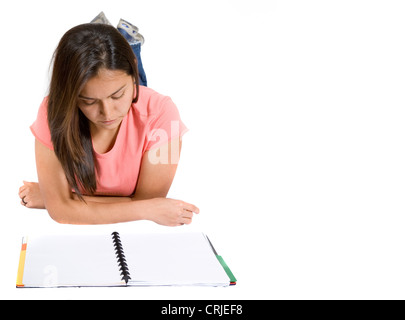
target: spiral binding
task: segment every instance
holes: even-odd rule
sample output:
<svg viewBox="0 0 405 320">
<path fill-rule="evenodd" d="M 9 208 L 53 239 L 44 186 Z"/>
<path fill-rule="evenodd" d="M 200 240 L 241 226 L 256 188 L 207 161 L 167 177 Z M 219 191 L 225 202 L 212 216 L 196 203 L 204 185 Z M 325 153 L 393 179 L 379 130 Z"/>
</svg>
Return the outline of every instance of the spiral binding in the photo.
<svg viewBox="0 0 405 320">
<path fill-rule="evenodd" d="M 131 279 L 127 263 L 125 257 L 123 248 L 121 242 L 120 237 L 118 232 L 114 232 L 111 234 L 112 236 L 114 247 L 116 252 L 117 262 L 119 266 L 119 271 L 121 271 L 121 280 L 125 280 L 126 285 L 130 279 Z"/>
</svg>

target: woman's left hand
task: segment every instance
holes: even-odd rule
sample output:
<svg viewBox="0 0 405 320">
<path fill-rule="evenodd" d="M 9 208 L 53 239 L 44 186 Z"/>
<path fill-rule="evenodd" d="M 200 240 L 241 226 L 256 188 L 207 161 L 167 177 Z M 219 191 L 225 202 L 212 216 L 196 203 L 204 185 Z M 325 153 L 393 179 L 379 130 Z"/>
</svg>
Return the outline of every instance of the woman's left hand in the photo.
<svg viewBox="0 0 405 320">
<path fill-rule="evenodd" d="M 39 188 L 39 184 L 35 182 L 29 182 L 23 181 L 23 185 L 19 189 L 19 196 L 21 199 L 21 204 L 26 207 L 29 208 L 45 209 L 45 207 L 43 199 Z"/>
</svg>

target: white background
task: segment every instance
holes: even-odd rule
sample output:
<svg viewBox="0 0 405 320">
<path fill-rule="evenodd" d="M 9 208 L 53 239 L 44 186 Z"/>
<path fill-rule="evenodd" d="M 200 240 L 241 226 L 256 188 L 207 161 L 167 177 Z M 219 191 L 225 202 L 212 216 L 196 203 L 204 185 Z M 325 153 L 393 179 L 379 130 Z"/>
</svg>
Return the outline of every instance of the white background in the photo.
<svg viewBox="0 0 405 320">
<path fill-rule="evenodd" d="M 405 299 L 404 216 L 405 169 L 404 164 L 405 4 L 401 1 L 223 1 L 124 1 L 39 1 L 4 1 L 0 5 L 0 86 L 2 151 L 1 155 L 0 298 L 106 299 Z M 91 20 L 102 10 L 115 26 L 121 17 L 138 26 L 146 40 L 141 52 L 150 87 L 173 98 L 190 130 L 184 138 L 183 153 L 170 196 L 194 203 L 202 209 L 191 226 L 169 229 L 147 221 L 109 226 L 64 226 L 53 222 L 45 211 L 25 209 L 20 205 L 17 193 L 22 180 L 35 181 L 34 139 L 29 130 L 43 97 L 47 94 L 49 62 L 60 38 L 71 27 Z M 209 236 L 238 279 L 238 285 L 228 288 L 147 288 L 15 289 L 15 283 L 21 238 L 25 234 L 50 233 L 109 233 L 115 230 L 126 232 L 154 232 L 203 231 Z"/>
</svg>

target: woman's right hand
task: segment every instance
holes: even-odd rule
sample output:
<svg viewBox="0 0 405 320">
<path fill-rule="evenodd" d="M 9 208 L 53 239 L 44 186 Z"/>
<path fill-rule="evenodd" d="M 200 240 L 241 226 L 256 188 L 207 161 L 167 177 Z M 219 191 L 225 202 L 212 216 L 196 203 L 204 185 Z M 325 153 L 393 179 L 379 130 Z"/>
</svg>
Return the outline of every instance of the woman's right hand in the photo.
<svg viewBox="0 0 405 320">
<path fill-rule="evenodd" d="M 45 205 L 40 191 L 39 184 L 36 182 L 29 182 L 23 181 L 23 185 L 19 189 L 19 196 L 21 200 L 21 204 L 26 207 L 29 208 L 45 209 Z"/>
<path fill-rule="evenodd" d="M 158 224 L 169 226 L 178 226 L 192 223 L 193 213 L 199 214 L 199 209 L 195 205 L 179 200 L 170 199 L 166 198 L 155 198 L 146 201 L 150 202 L 146 211 L 146 219 L 153 221 Z"/>
</svg>

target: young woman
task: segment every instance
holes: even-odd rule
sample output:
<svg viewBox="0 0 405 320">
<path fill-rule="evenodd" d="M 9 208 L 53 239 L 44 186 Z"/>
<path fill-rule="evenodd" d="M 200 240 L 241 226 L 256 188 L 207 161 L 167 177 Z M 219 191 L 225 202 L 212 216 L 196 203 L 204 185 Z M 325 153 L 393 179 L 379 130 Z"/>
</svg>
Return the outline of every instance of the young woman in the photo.
<svg viewBox="0 0 405 320">
<path fill-rule="evenodd" d="M 174 226 L 191 223 L 193 214 L 200 211 L 194 204 L 166 198 L 175 174 L 181 147 L 181 137 L 187 130 L 181 120 L 177 109 L 171 99 L 139 84 L 139 76 L 136 58 L 127 40 L 112 26 L 104 24 L 84 24 L 71 29 L 62 38 L 55 52 L 49 94 L 43 101 L 31 130 L 35 137 L 35 148 L 38 183 L 24 183 L 19 192 L 22 204 L 29 208 L 45 208 L 56 222 L 74 224 L 102 224 L 141 220 L 150 220 L 163 225 Z"/>
</svg>

